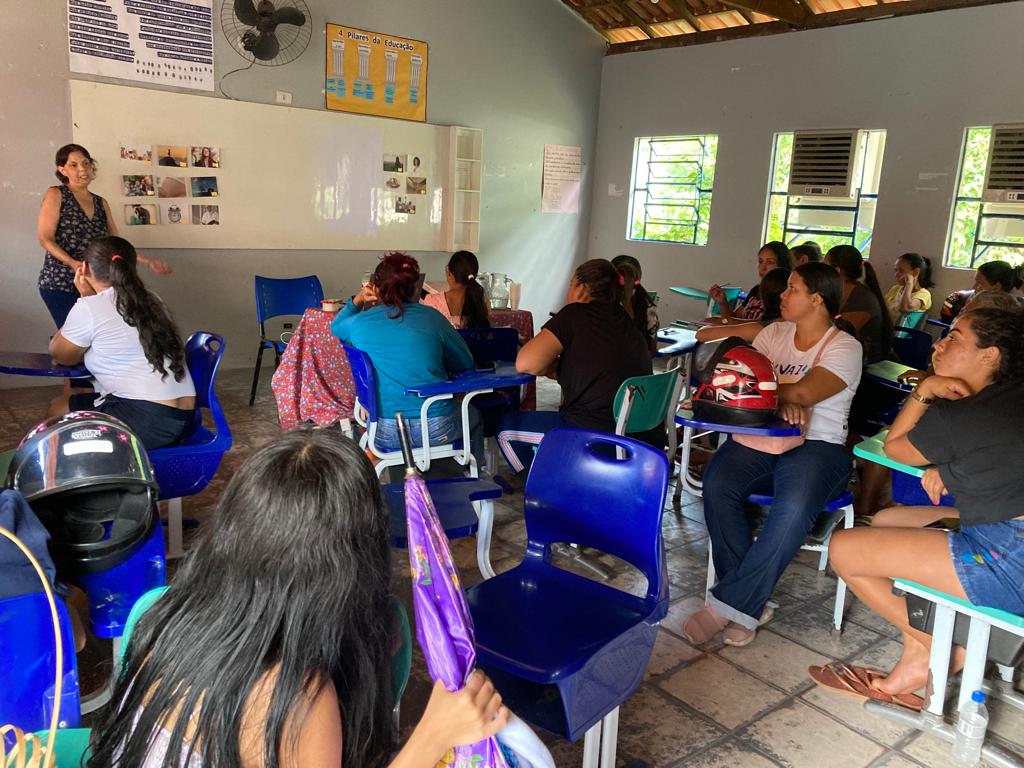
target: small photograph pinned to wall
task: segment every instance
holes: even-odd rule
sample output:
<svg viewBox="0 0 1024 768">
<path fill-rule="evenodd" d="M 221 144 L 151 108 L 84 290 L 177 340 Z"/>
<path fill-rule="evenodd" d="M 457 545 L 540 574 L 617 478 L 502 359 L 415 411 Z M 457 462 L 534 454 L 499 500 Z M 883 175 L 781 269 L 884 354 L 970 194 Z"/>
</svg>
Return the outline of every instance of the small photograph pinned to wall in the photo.
<svg viewBox="0 0 1024 768">
<path fill-rule="evenodd" d="M 122 177 L 122 194 L 126 197 L 138 197 L 151 196 L 155 195 L 155 189 L 152 175 L 128 175 Z"/>
<path fill-rule="evenodd" d="M 402 196 L 398 196 L 395 201 L 395 213 L 416 214 L 416 206 L 414 202 Z"/>
<path fill-rule="evenodd" d="M 219 225 L 219 205 L 191 205 L 191 214 L 192 224 L 197 225 Z"/>
<path fill-rule="evenodd" d="M 189 147 L 183 146 L 157 145 L 155 151 L 158 165 L 170 167 L 188 167 Z"/>
<path fill-rule="evenodd" d="M 193 146 L 191 149 L 191 166 L 196 167 L 218 168 L 221 167 L 221 155 L 219 147 L 203 146 Z"/>
<path fill-rule="evenodd" d="M 386 176 L 384 184 L 386 188 L 393 190 L 400 189 L 401 185 L 401 179 L 395 176 Z"/>
<path fill-rule="evenodd" d="M 407 155 L 386 154 L 383 155 L 382 164 L 384 173 L 405 173 L 407 165 Z"/>
<path fill-rule="evenodd" d="M 410 165 L 407 172 L 411 175 L 417 176 L 422 174 L 421 165 L 421 159 L 417 156 L 412 156 L 410 161 Z"/>
<path fill-rule="evenodd" d="M 144 225 L 155 225 L 159 223 L 158 206 L 151 204 L 132 204 L 124 206 L 125 221 L 127 225 L 131 226 Z"/>
<path fill-rule="evenodd" d="M 152 145 L 132 144 L 122 144 L 120 147 L 120 156 L 122 160 L 135 161 L 151 165 L 153 153 Z"/>
<path fill-rule="evenodd" d="M 412 195 L 423 195 L 427 194 L 427 179 L 424 177 L 418 177 L 408 176 L 406 180 L 406 193 Z"/>
<path fill-rule="evenodd" d="M 188 191 L 187 179 L 183 177 L 167 176 L 169 177 L 158 177 L 157 182 L 157 195 L 161 198 L 182 198 L 187 197 Z"/>
<path fill-rule="evenodd" d="M 162 222 L 166 224 L 189 224 L 188 209 L 189 205 L 175 202 L 169 203 L 161 203 Z"/>
<path fill-rule="evenodd" d="M 193 197 L 214 197 L 218 196 L 218 188 L 217 177 L 191 177 L 191 191 Z"/>
</svg>

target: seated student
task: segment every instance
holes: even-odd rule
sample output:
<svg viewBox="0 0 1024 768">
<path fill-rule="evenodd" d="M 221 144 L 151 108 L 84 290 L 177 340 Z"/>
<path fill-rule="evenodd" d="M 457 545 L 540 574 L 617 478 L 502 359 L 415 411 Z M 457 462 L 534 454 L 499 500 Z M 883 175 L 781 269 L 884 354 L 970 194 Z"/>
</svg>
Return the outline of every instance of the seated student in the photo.
<svg viewBox="0 0 1024 768">
<path fill-rule="evenodd" d="M 880 289 L 874 269 L 869 262 L 865 261 L 857 248 L 847 245 L 840 245 L 829 249 L 824 260 L 839 272 L 843 282 L 843 299 L 840 310 L 842 317 L 854 327 L 864 348 L 864 363 L 870 364 L 887 358 L 891 351 L 893 332 L 892 322 L 885 308 L 885 299 Z M 860 282 L 862 276 L 865 282 Z"/>
<path fill-rule="evenodd" d="M 486 295 L 483 288 L 476 279 L 479 269 L 477 257 L 471 252 L 463 250 L 453 253 L 445 269 L 448 288 L 445 292 L 429 293 L 422 299 L 421 303 L 437 310 L 456 328 L 490 328 Z"/>
<path fill-rule="evenodd" d="M 383 257 L 368 282 L 343 308 L 331 324 L 332 333 L 344 343 L 355 347 L 369 355 L 376 373 L 381 417 L 377 425 L 376 444 L 383 451 L 397 451 L 401 448 L 395 414 L 402 413 L 408 423 L 414 448 L 422 445 L 420 416 L 423 400 L 415 395 L 405 395 L 405 389 L 413 386 L 446 381 L 450 374 L 473 368 L 474 361 L 464 340 L 439 312 L 417 302 L 420 277 L 418 262 L 409 255 L 393 251 Z M 462 436 L 461 412 L 452 400 L 442 400 L 432 405 L 428 415 L 430 445 L 452 443 Z M 482 456 L 482 438 L 477 411 L 470 406 L 472 450 L 479 463 Z"/>
<path fill-rule="evenodd" d="M 829 547 L 831 565 L 860 599 L 902 631 L 903 654 L 889 674 L 837 663 L 808 670 L 814 680 L 824 686 L 919 710 L 924 701 L 914 693 L 927 684 L 931 636 L 909 626 L 905 598 L 893 594 L 891 578 L 903 578 L 978 604 L 1024 615 L 1024 517 L 1020 501 L 1024 494 L 1024 475 L 1018 470 L 1024 460 L 1024 411 L 1019 407 L 1024 393 L 1024 316 L 1021 311 L 984 308 L 962 312 L 947 337 L 937 343 L 934 358 L 935 375 L 925 379 L 908 399 L 885 440 L 885 452 L 892 459 L 912 466 L 932 464 L 921 481 L 933 503 L 945 492 L 955 496 L 957 508 L 906 507 L 881 513 L 874 526 L 835 532 Z M 959 513 L 960 530 L 951 532 L 921 527 L 950 515 Z M 952 660 L 955 668 L 963 665 L 965 651 L 957 646 Z"/>
<path fill-rule="evenodd" d="M 149 450 L 171 445 L 184 438 L 194 422 L 195 388 L 186 364 L 184 343 L 167 308 L 159 297 L 147 289 L 137 273 L 137 253 L 131 244 L 119 236 L 93 239 L 83 253 L 83 262 L 75 272 L 74 283 L 81 296 L 72 308 L 63 325 L 50 341 L 49 352 L 58 363 L 72 365 L 84 362 L 99 386 L 99 393 L 63 394 L 50 402 L 48 417 L 82 409 L 104 412 L 125 422 Z"/>
<path fill-rule="evenodd" d="M 124 672 L 118 676 L 112 704 L 96 730 L 89 768 L 168 765 L 309 768 L 382 766 L 435 768 L 450 747 L 473 742 L 498 732 L 509 716 L 493 686 L 479 671 L 455 694 L 436 682 L 424 713 L 402 751 L 389 763 L 397 736 L 393 722 L 392 651 L 396 648 L 387 514 L 371 464 L 355 444 L 335 430 L 297 430 L 284 434 L 255 452 L 232 477 L 198 543 L 183 562 L 167 592 L 141 617 L 128 644 Z"/>
<path fill-rule="evenodd" d="M 764 310 L 763 302 L 760 297 L 758 286 L 751 288 L 746 298 L 733 309 L 726 299 L 726 293 L 717 283 L 708 290 L 709 295 L 718 305 L 720 314 L 719 318 L 709 318 L 709 322 L 723 322 L 735 318 L 750 320 L 760 320 Z M 773 241 L 763 245 L 757 255 L 757 269 L 759 280 L 772 270 L 778 268 L 791 269 L 792 261 L 790 250 L 783 242 Z"/>
<path fill-rule="evenodd" d="M 822 252 L 820 247 L 815 241 L 808 241 L 792 247 L 790 250 L 793 262 L 793 267 L 799 266 L 808 262 L 820 262 L 822 259 Z"/>
<path fill-rule="evenodd" d="M 517 412 L 504 414 L 499 426 L 498 445 L 513 471 L 520 472 L 532 463 L 534 451 L 546 432 L 559 426 L 572 426 L 608 432 L 615 430 L 612 405 L 619 387 L 626 378 L 652 374 L 651 356 L 644 337 L 622 307 L 619 274 L 608 260 L 593 259 L 579 266 L 571 279 L 566 305 L 544 325 L 540 332 L 520 349 L 515 363 L 519 371 L 557 378 L 563 392 L 559 412 Z M 664 430 L 653 430 L 652 434 L 632 435 L 664 447 Z"/>
<path fill-rule="evenodd" d="M 884 299 L 890 318 L 895 325 L 903 314 L 911 312 L 928 311 L 932 304 L 932 297 L 929 289 L 934 285 L 931 275 L 931 264 L 928 258 L 912 252 L 902 254 L 895 262 L 895 283 L 885 295 Z"/>
<path fill-rule="evenodd" d="M 999 291 L 1010 294 L 1021 286 L 1022 273 L 1023 267 L 1012 267 L 1008 262 L 996 260 L 984 263 L 977 268 L 973 288 L 967 291 L 956 291 L 947 297 L 940 311 L 940 317 L 943 322 L 949 323 L 963 310 L 974 293 L 982 291 Z"/>
<path fill-rule="evenodd" d="M 740 647 L 751 643 L 778 580 L 795 555 L 827 503 L 847 488 L 852 460 L 845 447 L 847 415 L 862 371 L 862 348 L 856 339 L 834 325 L 842 294 L 841 280 L 830 266 L 810 262 L 792 272 L 786 291 L 782 295 L 782 320 L 761 330 L 752 345 L 771 360 L 779 379 L 779 415 L 788 422 L 801 425 L 806 441 L 782 454 L 767 453 L 745 445 L 733 435 L 713 454 L 703 478 L 704 513 L 710 536 L 718 583 L 708 594 L 706 606 L 686 619 L 681 632 L 693 644 L 705 643 L 724 630 L 724 643 Z M 754 542 L 744 507 L 750 494 L 771 494 L 774 498 L 761 533 Z"/>
<path fill-rule="evenodd" d="M 763 328 L 782 319 L 781 306 L 781 295 L 787 288 L 790 270 L 781 268 L 771 270 L 762 279 L 758 287 L 758 291 L 763 303 L 764 313 L 759 320 L 745 322 L 741 320 L 724 321 L 722 325 L 713 325 L 702 328 L 695 334 L 698 342 L 705 342 L 737 336 L 751 344 Z"/>
<path fill-rule="evenodd" d="M 655 304 L 642 284 L 642 269 L 638 260 L 628 255 L 619 255 L 614 258 L 611 263 L 619 273 L 623 292 L 623 305 L 629 315 L 645 337 L 652 355 L 657 351 L 657 333 L 659 329 L 659 320 Z"/>
</svg>

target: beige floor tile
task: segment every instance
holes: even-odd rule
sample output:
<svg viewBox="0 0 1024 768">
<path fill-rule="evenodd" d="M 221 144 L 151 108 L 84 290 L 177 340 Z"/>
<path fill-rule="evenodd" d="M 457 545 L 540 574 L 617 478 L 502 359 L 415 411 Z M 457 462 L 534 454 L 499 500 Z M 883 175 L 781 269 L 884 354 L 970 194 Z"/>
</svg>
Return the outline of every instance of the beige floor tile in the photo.
<svg viewBox="0 0 1024 768">
<path fill-rule="evenodd" d="M 897 752 L 891 752 L 883 758 L 881 762 L 875 764 L 876 768 L 921 768 L 919 763 L 913 761 Z"/>
<path fill-rule="evenodd" d="M 911 742 L 900 750 L 910 757 L 917 760 L 930 768 L 955 768 L 952 758 L 952 744 L 928 733 L 921 733 Z"/>
<path fill-rule="evenodd" d="M 767 629 L 761 629 L 753 642 L 748 646 L 740 648 L 724 646 L 716 653 L 721 657 L 743 668 L 761 679 L 792 693 L 806 687 L 810 682 L 807 673 L 808 666 L 825 664 L 831 660 Z"/>
<path fill-rule="evenodd" d="M 783 604 L 781 611 L 770 625 L 772 630 L 831 659 L 843 659 L 860 652 L 882 637 L 877 633 L 853 623 L 844 626 L 841 635 L 835 635 L 831 632 L 832 626 L 832 613 L 811 603 L 797 606 L 790 606 Z"/>
<path fill-rule="evenodd" d="M 1012 744 L 1018 745 L 1024 752 L 1024 712 L 1002 701 L 990 699 L 987 704 L 990 717 L 989 730 L 998 735 Z"/>
<path fill-rule="evenodd" d="M 887 636 L 899 636 L 899 630 L 892 624 L 864 604 L 848 591 L 846 599 L 846 607 L 844 613 L 844 621 L 853 621 L 871 630 Z M 830 611 L 834 609 L 834 593 L 823 606 Z"/>
<path fill-rule="evenodd" d="M 881 717 L 864 709 L 862 699 L 828 690 L 819 686 L 815 686 L 800 696 L 804 701 L 851 728 L 884 744 L 892 746 L 911 733 L 913 728 L 901 725 L 895 721 Z"/>
<path fill-rule="evenodd" d="M 649 677 L 663 674 L 683 663 L 691 662 L 704 654 L 700 651 L 694 648 L 684 641 L 665 631 L 659 631 L 654 649 L 645 676 Z"/>
<path fill-rule="evenodd" d="M 797 562 L 791 564 L 782 575 L 776 587 L 776 592 L 792 595 L 802 600 L 821 597 L 822 598 L 835 595 L 837 580 L 825 572 L 819 572 L 814 568 Z"/>
<path fill-rule="evenodd" d="M 688 768 L 773 768 L 779 764 L 765 757 L 757 752 L 748 745 L 732 740 L 715 746 L 697 756 L 685 761 L 682 765 Z"/>
<path fill-rule="evenodd" d="M 650 763 L 658 768 L 669 765 L 686 756 L 701 749 L 722 736 L 724 732 L 700 718 L 673 704 L 670 698 L 659 694 L 650 684 L 642 686 L 623 706 L 620 713 L 619 750 L 622 755 L 628 755 Z M 574 768 L 578 763 L 557 763 L 559 767 Z"/>
<path fill-rule="evenodd" d="M 761 712 L 777 704 L 785 698 L 785 694 L 767 685 L 741 670 L 713 656 L 706 656 L 656 684 L 662 689 L 725 727 L 732 729 L 751 719 Z"/>
<path fill-rule="evenodd" d="M 883 748 L 798 700 L 794 700 L 785 706 L 760 719 L 746 729 L 744 735 L 766 752 L 794 768 L 856 768 L 867 765 L 883 753 Z"/>
<path fill-rule="evenodd" d="M 891 670 L 902 655 L 902 641 L 887 638 L 881 642 L 873 645 L 855 656 L 851 663 L 885 671 Z"/>
</svg>

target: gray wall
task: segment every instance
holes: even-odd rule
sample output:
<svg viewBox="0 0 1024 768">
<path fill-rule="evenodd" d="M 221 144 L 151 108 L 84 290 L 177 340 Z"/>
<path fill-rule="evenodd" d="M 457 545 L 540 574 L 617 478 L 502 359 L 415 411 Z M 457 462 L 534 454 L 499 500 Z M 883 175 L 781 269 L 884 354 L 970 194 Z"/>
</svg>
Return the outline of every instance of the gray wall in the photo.
<svg viewBox="0 0 1024 768">
<path fill-rule="evenodd" d="M 773 132 L 803 128 L 884 128 L 887 136 L 872 254 L 885 288 L 892 282 L 892 262 L 900 252 L 917 251 L 941 263 L 964 127 L 1024 120 L 1023 50 L 1019 35 L 1024 26 L 1024 3 L 1015 3 L 864 23 L 852 26 L 661 51 L 607 57 L 604 67 L 592 205 L 589 256 L 605 258 L 624 251 L 642 260 L 645 285 L 662 290 L 662 320 L 700 315 L 698 302 L 664 294 L 668 285 L 706 286 L 725 279 L 748 288 L 756 281 L 755 254 L 762 235 Z M 720 136 L 709 241 L 706 247 L 630 242 L 625 239 L 633 143 L 635 136 L 716 133 Z M 933 294 L 938 302 L 951 290 L 971 286 L 971 272 L 941 268 Z M 915 191 L 919 173 L 944 173 L 936 191 Z M 609 184 L 627 192 L 620 197 L 609 194 Z"/>
<path fill-rule="evenodd" d="M 584 196 L 581 216 L 543 215 L 539 212 L 543 144 L 582 145 L 585 164 L 584 189 L 589 192 L 604 41 L 558 0 L 431 0 L 399 0 L 338 4 L 323 0 L 310 0 L 314 38 L 306 52 L 289 66 L 255 68 L 229 76 L 222 86 L 235 99 L 272 103 L 277 89 L 293 92 L 293 107 L 323 109 L 323 24 L 330 21 L 427 41 L 430 45 L 427 121 L 483 128 L 485 158 L 480 256 L 485 270 L 506 272 L 524 283 L 523 304 L 540 318 L 560 305 L 572 266 L 584 257 L 590 194 Z M 52 160 L 56 148 L 71 140 L 64 2 L 20 3 L 0 27 L 0 50 L 3 56 L 0 97 L 0 261 L 4 267 L 0 285 L 0 349 L 43 349 L 53 328 L 34 286 L 43 254 L 34 237 L 38 207 L 45 188 L 54 182 Z M 220 331 L 228 338 L 227 366 L 249 365 L 255 356 L 252 275 L 285 276 L 318 273 L 329 295 L 349 294 L 379 254 L 341 250 L 334 251 L 161 250 L 148 252 L 172 263 L 173 276 L 146 279 L 171 305 L 184 332 L 198 328 Z M 245 65 L 217 31 L 217 75 Z M 417 254 L 432 280 L 442 278 L 446 254 Z M 30 380 L 0 376 L 0 387 L 23 386 Z"/>
</svg>

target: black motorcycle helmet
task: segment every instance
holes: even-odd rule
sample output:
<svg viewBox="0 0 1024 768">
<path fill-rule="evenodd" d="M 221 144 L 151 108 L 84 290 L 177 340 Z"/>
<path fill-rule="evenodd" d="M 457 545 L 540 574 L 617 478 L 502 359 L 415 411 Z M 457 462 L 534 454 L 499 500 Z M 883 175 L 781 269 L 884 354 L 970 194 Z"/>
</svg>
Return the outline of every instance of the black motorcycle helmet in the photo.
<svg viewBox="0 0 1024 768">
<path fill-rule="evenodd" d="M 59 572 L 70 575 L 105 571 L 125 561 L 140 548 L 159 522 L 157 507 L 158 489 L 148 457 L 142 444 L 124 423 L 102 412 L 78 411 L 46 420 L 29 432 L 21 442 L 8 470 L 5 486 L 20 491 L 51 535 L 52 553 Z"/>
</svg>

